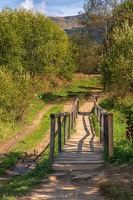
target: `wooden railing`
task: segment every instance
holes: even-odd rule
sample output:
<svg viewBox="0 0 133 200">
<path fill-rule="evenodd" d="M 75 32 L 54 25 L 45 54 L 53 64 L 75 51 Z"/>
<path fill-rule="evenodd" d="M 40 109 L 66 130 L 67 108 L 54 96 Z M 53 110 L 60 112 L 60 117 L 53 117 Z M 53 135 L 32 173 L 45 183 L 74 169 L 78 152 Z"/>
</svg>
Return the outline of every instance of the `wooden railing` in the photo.
<svg viewBox="0 0 133 200">
<path fill-rule="evenodd" d="M 108 151 L 109 155 L 109 157 L 112 157 L 114 155 L 113 142 L 113 114 L 109 113 L 107 113 L 105 109 L 101 108 L 98 104 L 97 99 L 98 101 L 98 97 L 95 97 L 94 102 L 94 112 L 97 119 L 100 125 L 100 141 L 103 145 L 105 151 Z"/>
<path fill-rule="evenodd" d="M 74 124 L 75 124 L 79 109 L 79 99 L 77 98 L 73 107 L 71 111 L 72 112 L 66 112 L 55 114 L 51 114 L 50 116 L 51 120 L 50 135 L 50 163 L 53 164 L 55 155 L 55 140 L 57 134 L 58 136 L 58 153 L 60 153 L 62 149 L 62 143 L 66 144 L 67 140 L 70 138 L 71 134 L 71 132 L 74 128 Z"/>
</svg>

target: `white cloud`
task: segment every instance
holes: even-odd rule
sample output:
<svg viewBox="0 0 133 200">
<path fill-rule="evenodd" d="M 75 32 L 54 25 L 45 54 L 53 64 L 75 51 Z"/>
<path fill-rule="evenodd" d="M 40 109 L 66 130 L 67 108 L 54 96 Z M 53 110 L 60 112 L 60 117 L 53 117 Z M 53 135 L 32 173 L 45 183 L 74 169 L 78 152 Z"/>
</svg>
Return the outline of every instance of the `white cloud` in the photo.
<svg viewBox="0 0 133 200">
<path fill-rule="evenodd" d="M 32 10 L 34 12 L 39 12 L 47 14 L 45 13 L 47 12 L 46 9 L 45 1 L 44 0 L 38 4 L 37 5 L 32 1 L 34 0 L 25 0 L 25 1 L 21 3 L 20 7 L 25 9 L 28 10 Z"/>
<path fill-rule="evenodd" d="M 47 11 L 46 10 L 46 6 L 44 1 L 43 0 L 40 4 L 39 3 L 35 9 L 37 12 L 41 12 L 46 13 Z"/>
<path fill-rule="evenodd" d="M 34 5 L 33 0 L 25 0 L 25 1 L 21 3 L 21 7 L 28 10 L 33 10 L 34 9 Z"/>
</svg>

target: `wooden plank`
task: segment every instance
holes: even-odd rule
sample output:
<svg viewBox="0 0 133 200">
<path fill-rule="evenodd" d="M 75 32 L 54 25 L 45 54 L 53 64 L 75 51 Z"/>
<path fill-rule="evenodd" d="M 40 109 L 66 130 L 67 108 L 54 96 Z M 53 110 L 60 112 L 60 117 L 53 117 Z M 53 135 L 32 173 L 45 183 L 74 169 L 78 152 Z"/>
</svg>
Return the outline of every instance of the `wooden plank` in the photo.
<svg viewBox="0 0 133 200">
<path fill-rule="evenodd" d="M 102 148 L 101 151 L 97 151 L 89 150 L 90 149 L 79 151 L 81 150 L 75 150 L 77 151 L 73 150 L 68 149 L 70 150 L 61 149 L 63 150 L 57 155 L 64 154 L 71 154 L 69 153 L 74 154 L 95 154 L 93 153 L 98 154 L 103 154 L 104 150 Z"/>
<path fill-rule="evenodd" d="M 72 157 L 68 157 L 62 158 L 64 157 L 60 158 L 62 157 L 57 157 L 55 160 L 55 162 L 62 161 L 80 161 L 78 160 L 83 161 L 101 161 L 102 160 L 103 161 L 102 157 L 87 157 L 89 158 L 85 157 L 74 157 L 76 158 Z"/>
<path fill-rule="evenodd" d="M 98 168 L 103 166 L 103 164 L 83 164 L 85 165 L 81 164 L 76 165 L 78 164 L 64 164 L 66 165 L 60 164 L 53 164 L 52 168 L 53 170 L 62 171 L 89 171 L 90 173 L 90 171 Z"/>
<path fill-rule="evenodd" d="M 70 151 L 62 150 L 58 155 L 70 154 L 75 156 L 78 155 L 87 155 L 88 156 L 92 154 L 94 155 L 99 154 L 103 154 L 103 148 L 102 151 L 88 151 L 90 150 L 84 151 Z"/>
<path fill-rule="evenodd" d="M 94 159 L 103 157 L 103 155 L 101 154 L 96 155 L 92 154 L 88 155 L 84 154 L 85 155 L 79 154 L 81 155 L 77 154 L 79 155 L 73 154 L 75 155 L 69 154 L 71 155 L 68 154 L 66 155 L 60 155 L 56 157 L 59 158 L 63 158 L 64 159 L 68 158 L 72 159 L 70 158 L 74 159 L 78 158 L 78 159 L 82 158 L 80 159 L 84 158 L 89 159 L 90 158 L 94 158 Z"/>
<path fill-rule="evenodd" d="M 84 151 L 87 150 L 85 151 L 89 150 L 92 151 L 90 150 L 95 151 L 99 151 L 103 148 L 101 147 L 102 148 L 98 147 L 91 147 L 91 149 L 88 145 L 88 147 L 83 147 L 79 148 L 75 147 L 72 148 L 71 146 L 71 148 L 67 147 L 62 150 L 71 151 L 75 151 L 73 150 L 78 151 Z"/>
<path fill-rule="evenodd" d="M 95 147 L 99 147 L 99 146 L 103 148 L 103 146 L 99 143 L 94 143 L 96 144 L 92 143 L 84 143 L 81 142 L 77 143 L 70 143 L 66 144 L 63 148 L 69 147 L 72 146 L 76 146 L 80 145 L 86 147 L 84 146 L 88 147 L 91 146 Z"/>
<path fill-rule="evenodd" d="M 56 163 L 61 164 L 102 164 L 105 162 L 102 160 L 95 160 L 91 161 L 90 159 L 90 161 L 84 160 L 75 160 L 77 161 L 73 160 L 60 160 L 56 161 L 55 159 L 54 164 Z"/>
</svg>

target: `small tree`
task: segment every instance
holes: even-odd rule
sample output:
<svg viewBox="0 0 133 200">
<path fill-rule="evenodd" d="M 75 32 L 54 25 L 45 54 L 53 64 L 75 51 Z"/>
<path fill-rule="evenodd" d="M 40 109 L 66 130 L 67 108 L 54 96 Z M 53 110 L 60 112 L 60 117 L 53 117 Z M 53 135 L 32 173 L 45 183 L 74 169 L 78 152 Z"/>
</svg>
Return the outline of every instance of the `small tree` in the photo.
<svg viewBox="0 0 133 200">
<path fill-rule="evenodd" d="M 103 84 L 106 90 L 114 91 L 118 94 L 122 95 L 129 91 L 133 89 L 133 84 L 132 86 L 133 78 L 133 25 L 131 26 L 127 23 L 129 22 L 124 22 L 121 27 L 116 27 L 113 31 L 112 35 L 113 41 L 113 43 L 110 50 L 110 54 L 106 53 L 107 54 L 103 56 L 103 61 L 100 67 L 103 79 Z"/>
<path fill-rule="evenodd" d="M 112 18 L 112 13 L 114 9 L 118 4 L 119 1 L 117 0 L 85 0 L 84 5 L 84 11 L 83 16 L 81 20 L 81 21 L 85 27 L 94 30 L 90 32 L 94 35 L 96 32 L 97 34 L 97 36 L 102 35 L 105 41 L 107 49 L 105 50 L 109 52 L 110 52 L 109 34 L 108 32 L 109 28 L 112 24 L 114 20 L 113 16 Z"/>
</svg>

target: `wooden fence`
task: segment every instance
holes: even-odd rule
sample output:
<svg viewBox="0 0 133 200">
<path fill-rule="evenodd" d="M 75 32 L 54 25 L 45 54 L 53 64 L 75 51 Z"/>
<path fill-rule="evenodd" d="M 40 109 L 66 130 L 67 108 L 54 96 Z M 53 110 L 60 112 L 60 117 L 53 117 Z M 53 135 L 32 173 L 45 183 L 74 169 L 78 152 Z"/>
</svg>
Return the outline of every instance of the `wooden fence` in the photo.
<svg viewBox="0 0 133 200">
<path fill-rule="evenodd" d="M 55 114 L 51 114 L 50 116 L 51 120 L 50 135 L 50 163 L 52 164 L 54 163 L 55 151 L 55 140 L 57 134 L 58 136 L 58 153 L 60 153 L 62 149 L 62 143 L 66 144 L 67 140 L 70 138 L 71 132 L 74 128 L 74 124 L 75 124 L 79 109 L 79 99 L 77 98 L 73 107 L 71 111 L 72 112 L 66 112 Z M 63 138 L 62 135 L 62 131 L 63 133 Z"/>
<path fill-rule="evenodd" d="M 94 111 L 97 119 L 100 125 L 100 142 L 103 144 L 105 152 L 106 151 L 108 151 L 109 155 L 109 157 L 112 157 L 114 155 L 113 140 L 113 114 L 109 113 L 107 113 L 105 109 L 101 108 L 98 104 L 97 99 L 98 101 L 98 97 L 95 97 L 94 102 Z"/>
</svg>

